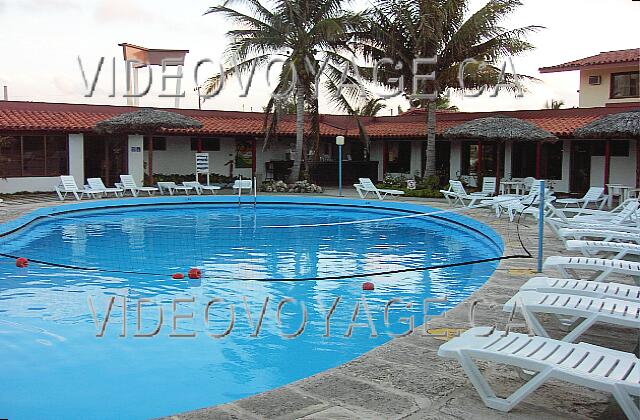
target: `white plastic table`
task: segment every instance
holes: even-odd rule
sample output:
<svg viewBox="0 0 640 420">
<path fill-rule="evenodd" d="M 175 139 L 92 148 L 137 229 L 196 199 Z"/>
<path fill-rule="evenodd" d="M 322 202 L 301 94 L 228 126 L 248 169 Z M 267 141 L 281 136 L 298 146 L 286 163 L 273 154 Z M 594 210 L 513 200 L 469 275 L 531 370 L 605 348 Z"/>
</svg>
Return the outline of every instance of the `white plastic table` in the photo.
<svg viewBox="0 0 640 420">
<path fill-rule="evenodd" d="M 620 202 L 624 201 L 629 198 L 629 191 L 633 188 L 622 184 L 606 184 L 607 188 L 608 200 L 608 207 L 612 209 L 613 195 L 620 196 Z"/>
<path fill-rule="evenodd" d="M 500 184 L 500 189 L 501 195 L 509 194 L 513 188 L 514 191 L 515 189 L 515 195 L 520 195 L 521 188 L 524 189 L 524 183 L 520 181 L 501 181 Z"/>
</svg>

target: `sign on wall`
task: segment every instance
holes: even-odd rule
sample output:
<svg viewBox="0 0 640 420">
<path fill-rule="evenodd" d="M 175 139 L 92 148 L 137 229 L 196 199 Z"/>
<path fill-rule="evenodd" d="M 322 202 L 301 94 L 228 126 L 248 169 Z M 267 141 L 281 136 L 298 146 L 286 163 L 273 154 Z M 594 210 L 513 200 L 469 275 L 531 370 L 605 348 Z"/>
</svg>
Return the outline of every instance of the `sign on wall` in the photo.
<svg viewBox="0 0 640 420">
<path fill-rule="evenodd" d="M 236 140 L 236 155 L 235 164 L 236 168 L 253 168 L 253 142 L 246 140 Z"/>
</svg>

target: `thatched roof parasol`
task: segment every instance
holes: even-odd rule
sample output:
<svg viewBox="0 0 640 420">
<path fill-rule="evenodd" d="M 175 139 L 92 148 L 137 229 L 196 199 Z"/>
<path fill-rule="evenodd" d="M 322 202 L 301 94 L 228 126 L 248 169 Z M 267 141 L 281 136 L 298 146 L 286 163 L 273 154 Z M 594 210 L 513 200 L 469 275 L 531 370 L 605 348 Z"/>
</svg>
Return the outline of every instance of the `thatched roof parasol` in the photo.
<svg viewBox="0 0 640 420">
<path fill-rule="evenodd" d="M 154 134 L 161 129 L 199 129 L 203 127 L 202 123 L 192 118 L 176 113 L 152 109 L 142 109 L 134 112 L 121 114 L 106 120 L 98 122 L 93 129 L 97 132 L 104 134 L 134 133 L 147 134 Z"/>
<path fill-rule="evenodd" d="M 631 111 L 606 115 L 574 131 L 575 137 L 588 138 L 613 139 L 640 139 L 640 109 Z"/>
<path fill-rule="evenodd" d="M 466 122 L 446 130 L 443 134 L 444 137 L 451 138 L 456 138 L 505 141 L 512 140 L 532 140 L 536 141 L 551 140 L 557 140 L 557 137 L 548 131 L 544 130 L 533 124 L 520 119 L 499 116 L 493 117 L 481 118 Z"/>
</svg>

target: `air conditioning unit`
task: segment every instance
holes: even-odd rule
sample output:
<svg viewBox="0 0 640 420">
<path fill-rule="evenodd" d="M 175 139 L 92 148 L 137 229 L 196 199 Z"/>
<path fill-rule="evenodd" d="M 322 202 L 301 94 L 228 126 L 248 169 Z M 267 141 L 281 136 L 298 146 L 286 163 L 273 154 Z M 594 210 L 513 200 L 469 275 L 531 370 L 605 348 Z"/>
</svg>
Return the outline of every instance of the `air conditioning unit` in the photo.
<svg viewBox="0 0 640 420">
<path fill-rule="evenodd" d="M 588 81 L 589 85 L 600 85 L 602 81 L 602 77 L 600 75 L 596 75 L 594 76 L 589 76 L 589 77 Z"/>
</svg>

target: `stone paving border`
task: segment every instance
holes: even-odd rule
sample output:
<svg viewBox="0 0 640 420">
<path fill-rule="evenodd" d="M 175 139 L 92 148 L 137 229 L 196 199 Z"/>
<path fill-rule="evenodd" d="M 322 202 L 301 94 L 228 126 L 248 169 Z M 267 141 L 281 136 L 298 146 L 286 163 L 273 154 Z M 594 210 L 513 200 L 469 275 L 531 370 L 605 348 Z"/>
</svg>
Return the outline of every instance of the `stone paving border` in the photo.
<svg viewBox="0 0 640 420">
<path fill-rule="evenodd" d="M 407 337 L 394 339 L 345 364 L 291 384 L 226 404 L 171 416 L 172 419 L 346 419 L 377 418 L 410 419 L 571 419 L 610 419 L 625 418 L 615 401 L 607 394 L 557 381 L 549 381 L 509 413 L 502 413 L 485 407 L 457 362 L 437 357 L 437 350 L 442 341 L 428 336 L 414 334 Z M 526 272 L 535 268 L 535 259 L 503 260 L 491 278 L 465 301 L 447 312 L 445 318 L 434 320 L 432 327 L 468 328 L 469 301 L 479 300 L 483 303 L 476 309 L 476 322 L 480 325 L 504 325 L 506 319 L 501 307 L 531 275 Z M 599 325 L 590 330 L 580 340 L 629 352 L 634 351 L 638 341 L 638 331 Z M 498 395 L 508 394 L 522 383 L 515 371 L 500 365 L 481 364 L 481 369 Z M 10 220 L 36 208 L 56 204 L 52 202 L 13 204 L 7 199 L 9 205 L 0 211 L 0 221 Z M 545 255 L 568 254 L 558 239 L 547 228 L 545 235 Z M 474 210 L 469 215 L 490 225 L 503 236 L 507 234 L 504 223 L 491 223 L 495 220 L 487 211 Z M 418 200 L 402 199 L 435 207 L 447 208 L 441 200 Z M 536 230 L 532 228 L 527 245 L 536 244 Z M 548 328 L 552 335 L 558 331 Z M 322 196 L 331 196 L 332 190 Z"/>
</svg>

